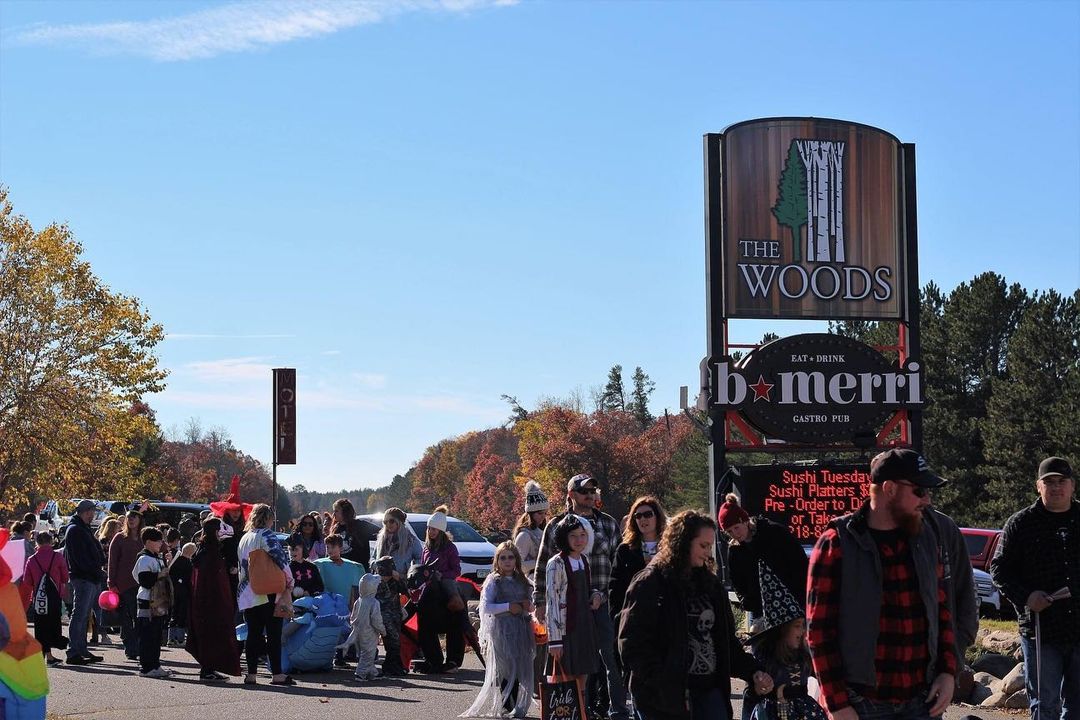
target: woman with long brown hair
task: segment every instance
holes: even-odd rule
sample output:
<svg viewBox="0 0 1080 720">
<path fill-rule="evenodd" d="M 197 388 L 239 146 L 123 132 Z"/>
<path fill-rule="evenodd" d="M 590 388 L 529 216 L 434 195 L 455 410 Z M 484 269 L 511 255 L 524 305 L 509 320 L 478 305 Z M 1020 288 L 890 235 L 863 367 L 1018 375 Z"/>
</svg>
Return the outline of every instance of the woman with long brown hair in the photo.
<svg viewBox="0 0 1080 720">
<path fill-rule="evenodd" d="M 724 588 L 715 574 L 713 556 L 716 540 L 716 523 L 709 517 L 689 509 L 673 517 L 665 528 L 655 559 L 633 579 L 627 592 L 618 637 L 622 661 L 630 674 L 630 688 L 636 711 L 643 720 L 689 719 L 700 720 L 731 720 L 730 677 L 735 675 L 752 684 L 758 694 L 772 692 L 773 680 L 735 638 L 733 616 Z"/>
<path fill-rule="evenodd" d="M 104 623 L 104 612 L 96 602 L 93 611 L 93 625 L 91 638 L 87 644 L 94 646 L 101 644 L 111 644 L 112 640 L 107 633 Z M 120 530 L 120 521 L 115 517 L 110 517 L 104 521 L 100 527 L 96 537 L 101 545 L 104 557 L 108 558 L 111 541 Z M 101 583 L 101 590 L 106 590 L 106 583 Z M 107 563 L 102 567 L 102 571 L 107 571 Z"/>
<path fill-rule="evenodd" d="M 622 609 L 626 591 L 634 577 L 650 563 L 657 553 L 660 539 L 667 523 L 667 518 L 659 499 L 653 496 L 643 496 L 636 499 L 631 505 L 621 543 L 616 550 L 611 573 L 611 582 L 609 588 L 609 603 L 612 616 L 617 618 Z"/>
<path fill-rule="evenodd" d="M 126 657 L 132 661 L 139 657 L 139 642 L 135 626 L 137 607 L 137 597 L 138 585 L 132 574 L 138 555 L 143 551 L 144 545 L 140 537 L 144 524 L 143 515 L 137 510 L 133 509 L 128 511 L 119 533 L 115 535 L 110 543 L 108 555 L 108 587 L 120 595 L 119 616 L 121 624 L 121 637 Z"/>
</svg>

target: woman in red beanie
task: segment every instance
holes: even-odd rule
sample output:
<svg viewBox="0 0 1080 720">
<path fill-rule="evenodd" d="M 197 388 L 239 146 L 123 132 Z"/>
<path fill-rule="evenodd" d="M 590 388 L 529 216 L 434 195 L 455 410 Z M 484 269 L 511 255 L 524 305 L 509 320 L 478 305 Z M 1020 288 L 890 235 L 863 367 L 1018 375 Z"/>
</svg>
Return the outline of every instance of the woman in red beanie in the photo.
<svg viewBox="0 0 1080 720">
<path fill-rule="evenodd" d="M 760 516 L 753 518 L 742 508 L 736 495 L 728 494 L 718 512 L 718 524 L 730 540 L 728 558 L 732 584 L 743 608 L 753 616 L 760 616 L 762 612 L 761 585 L 759 575 L 759 560 L 765 563 L 799 602 L 805 604 L 808 558 L 801 544 L 784 526 Z"/>
</svg>

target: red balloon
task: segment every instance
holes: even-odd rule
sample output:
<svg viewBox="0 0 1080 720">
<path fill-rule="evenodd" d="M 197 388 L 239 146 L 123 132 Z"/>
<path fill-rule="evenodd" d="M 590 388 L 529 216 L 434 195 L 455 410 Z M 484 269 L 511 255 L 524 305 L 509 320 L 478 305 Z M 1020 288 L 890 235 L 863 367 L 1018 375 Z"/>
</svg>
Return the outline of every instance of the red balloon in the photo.
<svg viewBox="0 0 1080 720">
<path fill-rule="evenodd" d="M 99 605 L 103 610 L 110 611 L 116 610 L 118 608 L 120 600 L 119 594 L 111 590 L 106 590 L 100 593 L 98 600 Z"/>
</svg>

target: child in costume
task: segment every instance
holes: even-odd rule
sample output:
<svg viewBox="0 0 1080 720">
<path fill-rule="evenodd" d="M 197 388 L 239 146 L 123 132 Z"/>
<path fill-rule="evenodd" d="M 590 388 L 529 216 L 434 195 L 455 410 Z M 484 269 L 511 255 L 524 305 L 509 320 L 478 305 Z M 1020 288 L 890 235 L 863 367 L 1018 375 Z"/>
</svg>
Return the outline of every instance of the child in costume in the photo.
<svg viewBox="0 0 1080 720">
<path fill-rule="evenodd" d="M 810 720 L 826 720 L 825 712 L 807 690 L 808 682 L 813 675 L 810 655 L 806 642 L 805 607 L 763 561 L 759 561 L 759 578 L 763 611 L 759 628 L 746 642 L 751 645 L 754 656 L 774 680 L 774 689 L 768 695 L 757 695 L 751 685 L 744 691 L 743 720 L 758 717 L 764 720 L 780 715 L 775 708 L 770 708 L 766 700 L 795 704 L 785 714 Z"/>
<path fill-rule="evenodd" d="M 137 556 L 132 575 L 138 584 L 136 629 L 138 633 L 139 645 L 140 676 L 150 678 L 165 678 L 173 673 L 160 667 L 160 657 L 163 629 L 171 608 L 171 585 L 168 572 L 160 555 L 164 541 L 162 532 L 154 527 L 145 527 L 140 534 L 145 549 Z"/>
<path fill-rule="evenodd" d="M 305 549 L 302 539 L 291 536 L 287 541 L 290 551 L 290 571 L 294 579 L 293 598 L 313 597 L 324 592 L 324 585 L 318 567 L 305 557 Z"/>
<path fill-rule="evenodd" d="M 13 581 L 21 577 L 25 562 L 24 545 L 15 538 L 18 546 L 8 547 L 9 529 L 0 527 L 0 707 L 6 720 L 39 720 L 45 717 L 45 698 L 49 689 L 45 658 L 40 644 L 27 631 L 26 612 Z"/>
<path fill-rule="evenodd" d="M 520 553 L 512 541 L 505 541 L 497 548 L 491 572 L 482 587 L 479 611 L 481 620 L 479 635 L 486 665 L 484 683 L 475 701 L 460 717 L 495 718 L 512 717 L 525 718 L 532 698 L 535 643 L 532 622 L 531 586 L 524 572 Z"/>
<path fill-rule="evenodd" d="M 169 566 L 169 575 L 172 583 L 174 595 L 174 603 L 168 633 L 169 644 L 179 647 L 185 646 L 188 621 L 193 567 L 192 560 L 197 547 L 194 543 L 187 543 L 176 552 Z"/>
<path fill-rule="evenodd" d="M 380 676 L 375 664 L 379 637 L 387 633 L 383 623 L 379 601 L 375 598 L 380 582 L 379 575 L 365 574 L 359 581 L 359 597 L 350 615 L 351 632 L 345 642 L 338 646 L 343 651 L 351 645 L 355 647 L 358 659 L 354 678 L 359 681 L 373 680 Z"/>
<path fill-rule="evenodd" d="M 407 670 L 404 666 L 401 659 L 400 636 L 403 617 L 400 597 L 408 591 L 404 579 L 394 579 L 396 565 L 393 556 L 388 555 L 378 558 L 375 564 L 381 582 L 376 592 L 376 598 L 379 602 L 381 615 L 385 631 L 383 642 L 385 653 L 381 674 L 389 676 L 401 676 L 407 674 Z"/>
<path fill-rule="evenodd" d="M 29 596 L 29 608 L 34 624 L 34 637 L 40 642 L 48 665 L 57 665 L 62 663 L 61 659 L 52 655 L 52 648 L 65 649 L 69 643 L 62 633 L 61 610 L 61 599 L 69 579 L 67 563 L 61 554 L 53 550 L 53 538 L 50 532 L 37 533 L 37 550 L 26 562 L 22 583 Z"/>
<path fill-rule="evenodd" d="M 590 592 L 590 568 L 586 555 L 593 541 L 593 530 L 589 521 L 574 514 L 567 514 L 555 527 L 554 540 L 559 553 L 548 560 L 546 567 L 546 623 L 549 639 L 549 672 L 574 677 L 582 688 L 585 677 L 599 671 L 598 640 L 591 611 L 600 607 L 602 599 L 599 593 Z"/>
</svg>

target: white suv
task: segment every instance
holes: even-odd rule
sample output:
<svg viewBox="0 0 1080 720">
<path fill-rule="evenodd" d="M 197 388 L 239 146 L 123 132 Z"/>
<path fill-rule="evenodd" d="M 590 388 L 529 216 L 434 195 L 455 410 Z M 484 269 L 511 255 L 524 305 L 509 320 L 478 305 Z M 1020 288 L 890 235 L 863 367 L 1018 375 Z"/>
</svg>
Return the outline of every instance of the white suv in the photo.
<svg viewBox="0 0 1080 720">
<path fill-rule="evenodd" d="M 453 517 L 447 517 L 447 532 L 451 536 L 460 556 L 461 566 L 461 575 L 479 584 L 490 574 L 496 548 L 466 522 Z M 407 513 L 407 521 L 422 542 L 426 539 L 426 527 L 431 514 Z M 360 519 L 369 521 L 380 527 L 384 516 L 380 513 L 357 516 Z M 375 559 L 375 543 L 371 542 L 372 563 Z"/>
</svg>

